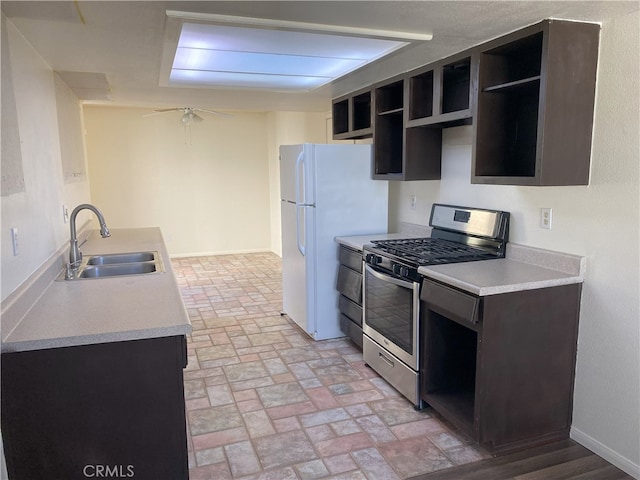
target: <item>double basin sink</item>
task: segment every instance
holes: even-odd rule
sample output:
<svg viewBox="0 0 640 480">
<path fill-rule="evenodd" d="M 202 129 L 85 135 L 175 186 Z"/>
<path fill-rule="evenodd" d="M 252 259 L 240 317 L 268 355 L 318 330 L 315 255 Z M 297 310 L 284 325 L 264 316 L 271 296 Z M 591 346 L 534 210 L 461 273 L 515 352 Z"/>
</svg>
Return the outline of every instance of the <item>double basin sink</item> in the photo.
<svg viewBox="0 0 640 480">
<path fill-rule="evenodd" d="M 59 280 L 76 280 L 123 276 L 152 274 L 165 272 L 159 253 L 156 251 L 149 251 L 147 252 L 121 253 L 117 254 L 89 255 L 84 259 L 71 279 L 64 271 Z"/>
</svg>

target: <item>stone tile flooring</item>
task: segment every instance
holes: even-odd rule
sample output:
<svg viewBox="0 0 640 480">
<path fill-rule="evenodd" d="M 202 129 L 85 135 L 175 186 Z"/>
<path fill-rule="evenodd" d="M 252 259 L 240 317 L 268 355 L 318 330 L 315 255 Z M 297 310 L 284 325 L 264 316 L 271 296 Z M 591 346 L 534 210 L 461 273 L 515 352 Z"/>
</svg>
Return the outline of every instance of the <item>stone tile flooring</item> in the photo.
<svg viewBox="0 0 640 480">
<path fill-rule="evenodd" d="M 190 472 L 190 480 L 327 479 L 401 479 L 489 457 L 429 409 L 419 412 L 375 373 L 364 365 L 360 351 L 346 338 L 315 342 L 286 317 L 281 315 L 281 260 L 271 252 L 173 259 L 172 263 L 193 327 L 188 343 L 189 364 L 185 372 L 185 384 Z"/>
</svg>

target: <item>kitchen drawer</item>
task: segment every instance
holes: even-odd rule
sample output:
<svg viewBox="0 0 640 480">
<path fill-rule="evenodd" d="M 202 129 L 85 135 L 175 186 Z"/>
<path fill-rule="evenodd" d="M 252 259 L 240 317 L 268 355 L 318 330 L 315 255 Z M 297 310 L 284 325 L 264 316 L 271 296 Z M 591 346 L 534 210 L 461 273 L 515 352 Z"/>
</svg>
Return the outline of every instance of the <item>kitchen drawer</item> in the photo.
<svg viewBox="0 0 640 480">
<path fill-rule="evenodd" d="M 358 272 L 362 273 L 362 252 L 343 246 L 341 246 L 339 252 L 339 260 L 340 264 L 344 265 Z"/>
<path fill-rule="evenodd" d="M 437 283 L 424 278 L 421 293 L 421 300 L 427 304 L 428 309 L 440 314 L 447 318 L 462 324 L 475 324 L 479 322 L 480 298 L 475 296 L 470 295 L 442 284 Z"/>
<path fill-rule="evenodd" d="M 340 294 L 339 301 L 339 308 L 340 312 L 348 317 L 354 322 L 361 327 L 362 325 L 362 307 L 356 303 L 350 300 L 346 297 Z"/>
<path fill-rule="evenodd" d="M 385 350 L 365 334 L 363 337 L 363 358 L 365 362 L 369 366 L 384 378 L 397 390 L 413 402 L 415 406 L 420 407 L 422 403 L 421 399 L 420 390 L 419 374 L 407 366 L 396 357 Z"/>
<path fill-rule="evenodd" d="M 363 344 L 363 333 L 361 327 L 354 322 L 349 318 L 343 314 L 340 314 L 340 328 L 342 332 L 346 335 L 362 350 Z"/>
<path fill-rule="evenodd" d="M 337 285 L 337 290 L 342 294 L 351 300 L 359 304 L 362 302 L 362 275 L 359 273 L 341 264 L 339 267 Z"/>
</svg>

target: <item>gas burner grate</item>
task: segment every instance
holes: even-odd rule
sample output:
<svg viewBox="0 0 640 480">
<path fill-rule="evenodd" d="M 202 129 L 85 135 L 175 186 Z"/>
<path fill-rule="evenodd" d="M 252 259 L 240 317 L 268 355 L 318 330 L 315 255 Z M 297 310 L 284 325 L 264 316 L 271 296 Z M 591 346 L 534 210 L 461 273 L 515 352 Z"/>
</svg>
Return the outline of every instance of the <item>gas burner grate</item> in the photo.
<svg viewBox="0 0 640 480">
<path fill-rule="evenodd" d="M 419 264 L 444 263 L 466 261 L 495 258 L 495 256 L 482 249 L 468 245 L 441 239 L 427 238 L 413 238 L 409 239 L 387 240 L 380 240 L 372 241 L 378 248 L 396 256 L 405 258 Z"/>
</svg>

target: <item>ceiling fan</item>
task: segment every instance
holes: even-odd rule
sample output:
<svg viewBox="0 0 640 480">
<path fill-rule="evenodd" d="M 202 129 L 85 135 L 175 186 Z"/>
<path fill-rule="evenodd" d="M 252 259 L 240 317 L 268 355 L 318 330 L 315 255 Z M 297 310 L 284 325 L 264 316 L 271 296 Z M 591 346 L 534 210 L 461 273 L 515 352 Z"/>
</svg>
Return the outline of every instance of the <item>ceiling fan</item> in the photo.
<svg viewBox="0 0 640 480">
<path fill-rule="evenodd" d="M 204 112 L 224 117 L 233 117 L 232 114 L 210 110 L 203 109 L 192 107 L 177 107 L 175 108 L 158 109 L 151 113 L 143 116 L 146 117 L 168 113 L 173 112 L 182 112 L 181 120 L 180 120 L 184 128 L 185 144 L 191 144 L 191 124 L 196 123 L 203 122 L 203 118 L 195 112 Z"/>
<path fill-rule="evenodd" d="M 175 108 L 158 109 L 151 113 L 143 116 L 147 117 L 177 111 L 182 112 L 181 123 L 186 126 L 203 121 L 203 118 L 195 112 L 204 112 L 224 117 L 232 117 L 232 114 L 210 110 L 191 107 L 177 107 Z"/>
</svg>

